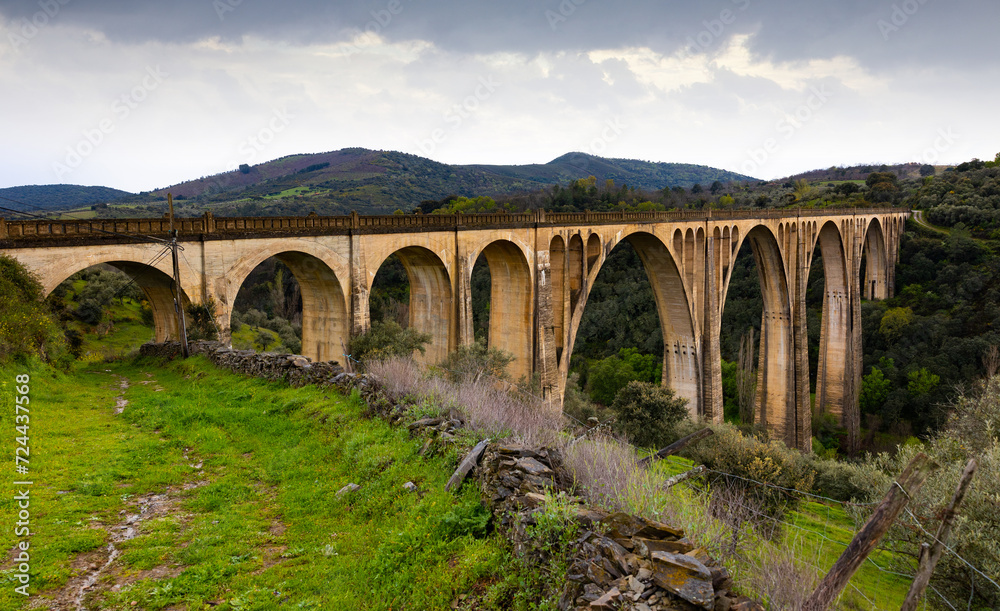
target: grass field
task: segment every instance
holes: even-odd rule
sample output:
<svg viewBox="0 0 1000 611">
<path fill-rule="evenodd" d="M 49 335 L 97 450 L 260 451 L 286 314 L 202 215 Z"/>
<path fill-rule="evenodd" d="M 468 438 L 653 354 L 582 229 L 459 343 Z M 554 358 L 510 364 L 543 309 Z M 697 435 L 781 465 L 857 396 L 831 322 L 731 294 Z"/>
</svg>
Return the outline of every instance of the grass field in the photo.
<svg viewBox="0 0 1000 611">
<path fill-rule="evenodd" d="M 2 371 L 4 404 L 9 406 L 14 374 L 31 371 L 32 583 L 37 602 L 74 600 L 89 577 L 96 581 L 85 597 L 89 609 L 164 608 L 268 609 L 278 607 L 313 609 L 447 609 L 459 592 L 483 591 L 499 578 L 509 560 L 497 538 L 485 535 L 486 516 L 473 485 L 456 495 L 442 491 L 456 460 L 456 452 L 431 458 L 417 455 L 423 440 L 410 439 L 406 429 L 362 418 L 363 403 L 311 388 L 293 389 L 218 371 L 203 358 L 163 366 L 150 362 L 92 363 L 65 375 L 40 366 Z M 29 608 L 11 586 L 0 589 L 0 609 Z M 0 542 L 8 550 L 15 544 L 13 530 L 4 528 Z M 0 500 L 4 516 L 14 515 L 11 494 Z M 13 434 L 2 436 L 3 455 L 12 455 Z M 362 489 L 338 498 L 337 491 L 352 481 Z M 111 543 L 119 557 L 106 568 Z M 407 481 L 418 485 L 415 494 L 402 487 Z M 129 526 L 135 537 L 121 538 Z"/>
</svg>

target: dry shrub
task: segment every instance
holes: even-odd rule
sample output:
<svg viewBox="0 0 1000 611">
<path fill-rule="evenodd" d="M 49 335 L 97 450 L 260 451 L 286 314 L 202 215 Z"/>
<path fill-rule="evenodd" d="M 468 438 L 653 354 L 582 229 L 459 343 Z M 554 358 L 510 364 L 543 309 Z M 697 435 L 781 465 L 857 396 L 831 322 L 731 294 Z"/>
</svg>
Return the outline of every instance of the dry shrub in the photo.
<svg viewBox="0 0 1000 611">
<path fill-rule="evenodd" d="M 758 554 L 748 561 L 741 581 L 743 586 L 756 594 L 770 610 L 800 610 L 805 601 L 818 585 L 819 579 L 816 569 L 804 563 L 789 549 L 770 546 L 761 547 Z"/>
<path fill-rule="evenodd" d="M 431 400 L 446 409 L 454 408 L 462 412 L 470 429 L 484 436 L 497 438 L 512 435 L 520 442 L 530 445 L 552 445 L 556 443 L 562 417 L 541 399 L 525 393 L 506 389 L 507 384 L 501 381 L 474 379 L 455 383 L 438 376 L 428 374 L 417 364 L 407 358 L 391 358 L 368 363 L 367 372 L 378 380 L 390 398 L 397 401 L 407 397 L 416 400 Z"/>
<path fill-rule="evenodd" d="M 667 489 L 664 485 L 669 476 L 663 469 L 639 467 L 637 454 L 632 446 L 613 436 L 600 434 L 592 438 L 566 442 L 562 450 L 565 465 L 573 476 L 582 496 L 588 501 L 611 511 L 624 511 L 681 528 L 695 544 L 721 557 L 725 551 L 724 547 L 729 538 L 726 526 L 710 514 L 708 495 L 684 485 L 678 485 Z"/>
</svg>

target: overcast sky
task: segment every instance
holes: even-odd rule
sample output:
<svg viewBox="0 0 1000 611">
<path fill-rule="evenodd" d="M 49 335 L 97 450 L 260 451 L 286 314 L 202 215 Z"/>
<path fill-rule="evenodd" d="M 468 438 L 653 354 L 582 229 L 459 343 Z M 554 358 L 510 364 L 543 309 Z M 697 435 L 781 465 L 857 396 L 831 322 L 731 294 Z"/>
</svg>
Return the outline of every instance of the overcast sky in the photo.
<svg viewBox="0 0 1000 611">
<path fill-rule="evenodd" d="M 569 151 L 655 161 L 700 163 L 768 179 L 833 165 L 881 162 L 957 163 L 975 157 L 992 159 L 1000 149 L 1000 53 L 995 49 L 1000 6 L 995 0 L 771 0 L 646 1 L 564 0 L 379 0 L 359 2 L 232 0 L 0 0 L 0 113 L 2 142 L 0 186 L 65 183 L 147 190 L 288 155 L 357 147 L 398 150 L 449 163 L 543 163 Z"/>
</svg>

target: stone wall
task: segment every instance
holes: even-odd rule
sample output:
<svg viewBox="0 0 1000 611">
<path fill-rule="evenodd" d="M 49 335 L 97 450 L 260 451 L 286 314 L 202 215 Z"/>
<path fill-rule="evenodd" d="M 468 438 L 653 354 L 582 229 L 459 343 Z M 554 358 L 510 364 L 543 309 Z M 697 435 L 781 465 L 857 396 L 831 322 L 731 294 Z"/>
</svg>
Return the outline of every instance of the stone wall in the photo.
<svg viewBox="0 0 1000 611">
<path fill-rule="evenodd" d="M 293 386 L 301 386 L 311 384 L 322 386 L 334 384 L 335 378 L 345 371 L 336 360 L 314 363 L 306 356 L 283 354 L 269 352 L 261 353 L 250 350 L 235 350 L 218 342 L 202 341 L 189 342 L 189 352 L 193 355 L 200 354 L 205 356 L 218 367 L 251 376 L 269 380 L 284 380 Z M 177 342 L 166 342 L 162 343 L 148 343 L 140 346 L 139 355 L 171 359 L 175 358 L 181 354 L 181 344 Z"/>
</svg>

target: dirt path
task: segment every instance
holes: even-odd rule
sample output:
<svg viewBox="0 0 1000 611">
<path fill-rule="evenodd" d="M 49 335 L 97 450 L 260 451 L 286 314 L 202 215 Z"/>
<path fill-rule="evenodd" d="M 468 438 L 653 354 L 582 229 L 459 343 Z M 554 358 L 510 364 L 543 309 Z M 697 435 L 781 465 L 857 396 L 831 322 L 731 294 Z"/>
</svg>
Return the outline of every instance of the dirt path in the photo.
<svg viewBox="0 0 1000 611">
<path fill-rule="evenodd" d="M 73 574 L 62 588 L 44 593 L 34 599 L 33 608 L 46 606 L 53 611 L 84 611 L 98 607 L 89 605 L 91 601 L 104 591 L 117 591 L 129 584 L 144 579 L 169 579 L 180 574 L 182 567 L 162 566 L 142 571 L 127 571 L 116 562 L 121 553 L 121 544 L 141 535 L 146 524 L 160 519 L 171 518 L 185 519 L 179 505 L 185 492 L 210 483 L 207 481 L 196 481 L 177 487 L 172 487 L 162 492 L 145 494 L 131 499 L 127 508 L 120 512 L 121 520 L 110 525 L 95 521 L 90 527 L 106 530 L 109 543 L 101 549 L 77 555 L 69 564 Z M 122 392 L 116 397 L 113 410 L 115 415 L 121 415 L 130 403 L 124 395 L 131 385 L 130 379 L 116 375 L 115 387 Z M 162 390 L 150 373 L 145 373 L 147 379 L 138 383 L 145 385 L 154 384 L 154 390 Z M 200 469 L 201 463 L 192 466 Z"/>
<path fill-rule="evenodd" d="M 925 229 L 946 235 L 947 235 L 951 232 L 946 229 L 938 227 L 931 224 L 924 218 L 924 214 L 922 210 L 912 210 L 912 218 L 916 224 Z"/>
</svg>

